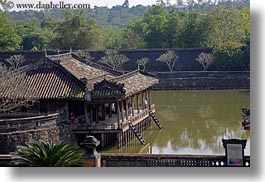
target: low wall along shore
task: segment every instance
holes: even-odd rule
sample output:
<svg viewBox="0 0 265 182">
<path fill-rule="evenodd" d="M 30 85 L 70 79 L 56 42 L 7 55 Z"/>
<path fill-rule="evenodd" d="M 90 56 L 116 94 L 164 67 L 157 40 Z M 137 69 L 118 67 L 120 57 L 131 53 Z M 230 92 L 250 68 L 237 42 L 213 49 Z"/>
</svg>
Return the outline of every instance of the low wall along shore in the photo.
<svg viewBox="0 0 265 182">
<path fill-rule="evenodd" d="M 22 145 L 26 142 L 32 140 L 57 141 L 68 141 L 73 139 L 73 135 L 71 135 L 71 130 L 70 125 L 66 125 L 61 115 L 57 114 L 49 114 L 51 115 L 38 116 L 34 117 L 30 117 L 11 119 L 0 119 L 0 154 L 9 154 L 10 152 L 14 152 L 17 145 Z"/>
<path fill-rule="evenodd" d="M 250 89 L 250 71 L 233 71 L 229 72 L 225 71 L 181 71 L 177 72 L 166 72 L 154 73 L 159 80 L 159 83 L 152 88 L 158 90 L 206 90 L 229 89 Z"/>
</svg>

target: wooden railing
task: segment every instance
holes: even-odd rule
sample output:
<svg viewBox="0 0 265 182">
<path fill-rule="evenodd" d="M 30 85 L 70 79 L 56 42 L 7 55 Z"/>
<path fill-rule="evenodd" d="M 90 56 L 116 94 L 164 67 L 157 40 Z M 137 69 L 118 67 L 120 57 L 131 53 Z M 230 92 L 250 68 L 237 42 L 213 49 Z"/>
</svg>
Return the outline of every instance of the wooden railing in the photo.
<svg viewBox="0 0 265 182">
<path fill-rule="evenodd" d="M 127 121 L 122 124 L 122 128 L 130 127 L 129 126 L 129 122 L 130 122 L 134 125 L 138 123 L 140 121 L 148 117 L 149 115 L 149 108 L 147 108 L 143 110 L 135 116 L 130 116 Z M 154 112 L 155 112 L 155 106 L 156 105 L 152 104 L 150 109 Z"/>
<path fill-rule="evenodd" d="M 221 155 L 185 155 L 163 154 L 101 154 L 101 161 L 102 167 L 227 167 L 226 157 Z M 242 167 L 250 167 L 250 156 L 244 156 L 244 162 Z"/>
</svg>

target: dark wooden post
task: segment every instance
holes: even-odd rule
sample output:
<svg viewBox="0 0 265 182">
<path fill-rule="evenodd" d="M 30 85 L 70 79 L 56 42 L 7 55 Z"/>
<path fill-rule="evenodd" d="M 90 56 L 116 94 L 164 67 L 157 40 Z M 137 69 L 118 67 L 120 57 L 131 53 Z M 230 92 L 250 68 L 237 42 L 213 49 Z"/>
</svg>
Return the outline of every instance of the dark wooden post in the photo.
<svg viewBox="0 0 265 182">
<path fill-rule="evenodd" d="M 109 103 L 109 118 L 113 117 L 112 116 L 112 106 L 111 108 L 112 104 L 113 103 Z"/>
<path fill-rule="evenodd" d="M 98 123 L 98 107 L 96 103 L 95 106 L 95 122 Z"/>
<path fill-rule="evenodd" d="M 90 104 L 90 126 L 92 126 L 93 118 L 93 113 L 92 108 L 93 110 L 93 106 L 94 105 Z"/>
<path fill-rule="evenodd" d="M 144 90 L 141 95 L 141 96 L 142 102 L 141 100 L 142 106 L 142 110 L 144 110 Z"/>
<path fill-rule="evenodd" d="M 136 95 L 137 103 L 137 112 L 139 113 L 140 112 L 139 103 L 139 94 Z"/>
<path fill-rule="evenodd" d="M 128 100 L 126 99 L 124 100 L 125 104 L 125 115 L 127 121 L 128 119 Z"/>
<path fill-rule="evenodd" d="M 119 101 L 117 98 L 116 105 L 116 109 L 117 117 L 118 125 L 118 129 L 120 129 L 120 110 Z"/>
<path fill-rule="evenodd" d="M 122 123 L 124 123 L 124 104 L 122 99 L 121 101 L 121 111 Z"/>
<path fill-rule="evenodd" d="M 102 106 L 102 115 L 104 121 L 105 119 L 106 113 L 106 109 L 105 104 L 102 104 L 101 108 Z"/>
<path fill-rule="evenodd" d="M 85 117 L 86 123 L 85 121 L 86 125 L 85 123 L 86 126 L 86 130 L 89 125 L 89 122 L 87 110 L 87 105 L 85 101 L 84 104 Z"/>
<path fill-rule="evenodd" d="M 147 94 L 148 92 L 148 102 L 149 110 L 151 110 L 151 92 L 149 88 Z"/>
<path fill-rule="evenodd" d="M 134 104 L 133 100 L 134 96 L 132 96 L 131 99 L 132 110 L 131 113 L 132 111 L 132 116 L 134 116 Z"/>
<path fill-rule="evenodd" d="M 84 162 L 84 166 L 87 167 L 101 167 L 101 156 L 98 152 L 97 154 L 96 147 L 101 143 L 93 136 L 86 136 L 85 140 L 80 144 L 86 151 L 87 156 L 87 160 Z"/>
</svg>

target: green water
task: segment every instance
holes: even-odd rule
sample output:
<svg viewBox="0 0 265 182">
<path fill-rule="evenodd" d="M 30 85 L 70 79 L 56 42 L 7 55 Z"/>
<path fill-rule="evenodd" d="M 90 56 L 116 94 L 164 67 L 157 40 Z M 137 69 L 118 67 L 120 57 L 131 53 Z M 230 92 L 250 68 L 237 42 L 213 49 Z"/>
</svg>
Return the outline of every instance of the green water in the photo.
<svg viewBox="0 0 265 182">
<path fill-rule="evenodd" d="M 152 96 L 152 101 L 156 106 L 156 115 L 163 126 L 162 130 L 158 129 L 153 121 L 149 129 L 143 132 L 143 137 L 148 144 L 146 146 L 142 146 L 136 138 L 119 149 L 115 145 L 101 152 L 106 153 L 141 153 L 164 154 L 224 154 L 224 149 L 222 145 L 222 139 L 247 139 L 247 145 L 244 153 L 250 155 L 250 131 L 243 130 L 241 123 L 242 121 L 241 108 L 245 107 L 249 108 L 250 104 L 250 94 L 249 90 L 220 90 L 216 91 L 153 91 Z"/>
</svg>

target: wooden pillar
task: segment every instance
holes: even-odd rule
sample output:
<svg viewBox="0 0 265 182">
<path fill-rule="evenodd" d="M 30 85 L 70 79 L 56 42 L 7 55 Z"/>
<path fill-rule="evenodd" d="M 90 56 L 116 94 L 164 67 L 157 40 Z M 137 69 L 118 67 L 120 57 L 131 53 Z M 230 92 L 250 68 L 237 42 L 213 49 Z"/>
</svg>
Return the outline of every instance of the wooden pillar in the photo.
<svg viewBox="0 0 265 182">
<path fill-rule="evenodd" d="M 93 118 L 93 114 L 92 110 L 93 108 L 92 104 L 90 104 L 90 126 L 92 126 Z"/>
<path fill-rule="evenodd" d="M 137 105 L 137 112 L 139 113 L 140 112 L 139 103 L 139 94 L 136 95 Z"/>
<path fill-rule="evenodd" d="M 98 107 L 96 103 L 95 106 L 95 122 L 98 123 Z"/>
<path fill-rule="evenodd" d="M 131 97 L 131 103 L 132 109 L 131 113 L 132 111 L 132 116 L 134 116 L 134 104 L 133 100 L 134 96 Z"/>
<path fill-rule="evenodd" d="M 151 110 L 151 91 L 152 90 L 148 89 L 148 102 L 149 110 Z"/>
<path fill-rule="evenodd" d="M 106 113 L 106 109 L 105 104 L 103 104 L 101 105 L 102 109 L 102 115 L 104 121 L 105 119 Z"/>
<path fill-rule="evenodd" d="M 128 119 L 128 100 L 126 98 L 124 102 L 125 102 L 125 115 L 127 121 Z"/>
<path fill-rule="evenodd" d="M 87 106 L 86 102 L 84 102 L 84 106 L 85 118 L 86 121 L 85 124 L 86 129 L 89 125 L 89 122 L 87 110 Z"/>
<path fill-rule="evenodd" d="M 122 99 L 121 104 L 121 112 L 122 124 L 124 121 L 124 104 Z"/>
<path fill-rule="evenodd" d="M 101 142 L 100 142 L 101 144 L 101 148 L 104 148 L 105 146 L 105 144 L 104 133 L 101 133 Z"/>
<path fill-rule="evenodd" d="M 113 117 L 112 116 L 112 110 L 111 105 L 112 107 L 112 103 L 109 103 L 109 118 Z"/>
<path fill-rule="evenodd" d="M 142 92 L 141 97 L 142 101 L 141 99 L 142 106 L 142 110 L 144 110 L 144 92 Z"/>
<path fill-rule="evenodd" d="M 119 101 L 117 98 L 116 105 L 116 109 L 117 117 L 118 125 L 118 129 L 120 129 L 120 110 Z"/>
</svg>

